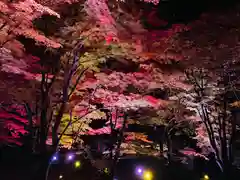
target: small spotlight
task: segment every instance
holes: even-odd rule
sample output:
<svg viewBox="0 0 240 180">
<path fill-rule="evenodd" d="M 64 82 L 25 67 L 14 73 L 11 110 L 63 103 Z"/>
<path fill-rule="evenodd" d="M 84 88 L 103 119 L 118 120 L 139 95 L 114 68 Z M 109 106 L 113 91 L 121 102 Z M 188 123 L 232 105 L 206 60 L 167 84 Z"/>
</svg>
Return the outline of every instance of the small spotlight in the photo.
<svg viewBox="0 0 240 180">
<path fill-rule="evenodd" d="M 80 168 L 81 164 L 80 161 L 76 161 L 74 164 L 75 168 Z"/>
<path fill-rule="evenodd" d="M 59 175 L 59 179 L 62 179 L 64 177 L 61 175 Z"/>
<path fill-rule="evenodd" d="M 137 167 L 135 171 L 136 174 L 140 176 L 143 174 L 143 168 L 141 167 Z"/>
<path fill-rule="evenodd" d="M 68 162 L 69 161 L 72 161 L 74 158 L 74 154 L 70 153 L 72 154 L 68 154 L 67 157 Z"/>
<path fill-rule="evenodd" d="M 57 161 L 58 159 L 57 155 L 56 155 L 52 156 L 51 162 L 52 161 Z"/>
<path fill-rule="evenodd" d="M 108 174 L 109 173 L 109 169 L 108 168 L 104 168 L 104 173 Z"/>
<path fill-rule="evenodd" d="M 139 168 L 138 171 L 138 173 L 142 173 L 142 169 Z"/>
<path fill-rule="evenodd" d="M 151 171 L 145 171 L 143 174 L 143 179 L 146 180 L 152 180 L 153 179 L 153 175 Z"/>
<path fill-rule="evenodd" d="M 73 158 L 72 154 L 71 156 L 70 154 L 68 157 L 69 160 L 72 160 Z"/>
<path fill-rule="evenodd" d="M 208 175 L 206 175 L 208 174 L 204 175 L 203 179 L 205 180 L 209 180 L 210 179 Z"/>
</svg>

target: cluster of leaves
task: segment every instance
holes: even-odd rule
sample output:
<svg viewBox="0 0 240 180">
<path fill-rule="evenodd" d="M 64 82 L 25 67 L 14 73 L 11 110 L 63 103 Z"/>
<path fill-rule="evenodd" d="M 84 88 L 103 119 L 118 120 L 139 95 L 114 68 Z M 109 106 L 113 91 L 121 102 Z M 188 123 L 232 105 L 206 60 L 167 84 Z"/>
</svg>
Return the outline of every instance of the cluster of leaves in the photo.
<svg viewBox="0 0 240 180">
<path fill-rule="evenodd" d="M 2 142 L 2 143 L 6 143 L 19 145 L 23 145 L 24 141 L 24 137 L 28 137 L 29 133 L 33 133 L 33 128 L 36 123 L 36 119 L 34 119 L 34 114 L 31 114 L 31 110 L 28 104 L 4 104 L 2 103 L 0 107 L 0 114 L 1 134 L 0 138 Z"/>
<path fill-rule="evenodd" d="M 48 14 L 59 17 L 60 18 L 59 14 L 58 14 L 47 7 L 37 3 L 33 0 L 28 0 L 24 1 L 19 1 L 10 3 L 6 3 L 2 1 L 1 1 L 0 5 L 1 21 L 1 29 L 3 33 L 1 35 L 1 46 L 12 40 L 17 36 L 20 35 L 24 35 L 25 37 L 32 38 L 37 42 L 49 47 L 58 48 L 61 46 L 60 44 L 47 38 L 47 37 L 43 35 L 38 33 L 33 27 L 32 22 L 35 19 L 40 17 L 44 14 Z"/>
</svg>

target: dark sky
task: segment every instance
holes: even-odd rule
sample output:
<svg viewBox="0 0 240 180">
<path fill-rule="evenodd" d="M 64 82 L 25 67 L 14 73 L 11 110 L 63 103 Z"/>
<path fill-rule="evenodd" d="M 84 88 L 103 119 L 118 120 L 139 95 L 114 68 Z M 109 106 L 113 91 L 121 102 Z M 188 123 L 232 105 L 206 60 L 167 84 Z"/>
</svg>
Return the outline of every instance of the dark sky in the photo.
<svg viewBox="0 0 240 180">
<path fill-rule="evenodd" d="M 240 0 L 163 0 L 159 3 L 158 8 L 158 13 L 161 18 L 166 20 L 171 23 L 189 22 L 190 21 L 198 19 L 199 15 L 203 13 L 203 12 L 220 11 L 224 11 L 224 9 L 231 8 L 235 6 L 239 1 Z"/>
</svg>

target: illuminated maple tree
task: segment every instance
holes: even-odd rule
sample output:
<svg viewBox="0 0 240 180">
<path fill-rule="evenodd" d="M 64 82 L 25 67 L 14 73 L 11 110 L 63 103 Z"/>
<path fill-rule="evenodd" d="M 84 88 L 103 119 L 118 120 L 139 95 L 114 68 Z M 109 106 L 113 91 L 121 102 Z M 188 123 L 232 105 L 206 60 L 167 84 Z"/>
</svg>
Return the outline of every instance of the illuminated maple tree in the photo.
<svg viewBox="0 0 240 180">
<path fill-rule="evenodd" d="M 109 8 L 107 1 L 94 1 L 89 0 L 84 3 L 84 8 L 79 8 L 73 24 L 71 21 L 61 4 L 68 4 L 69 9 L 74 7 L 70 5 L 83 4 L 83 2 L 77 1 L 60 1 L 51 7 L 54 11 L 47 7 L 54 1 L 21 1 L 13 3 L 2 3 L 4 20 L 2 28 L 11 29 L 12 37 L 6 41 L 4 47 L 12 39 L 18 35 L 33 39 L 38 43 L 46 47 L 55 49 L 63 47 L 63 52 L 60 59 L 60 67 L 57 71 L 50 69 L 41 70 L 34 74 L 25 71 L 24 67 L 20 69 L 20 66 L 9 61 L 9 64 L 4 62 L 3 71 L 25 75 L 24 79 L 30 78 L 40 80 L 42 101 L 38 106 L 40 106 L 41 112 L 40 124 L 43 129 L 41 131 L 44 135 L 53 124 L 53 129 L 50 130 L 51 136 L 55 136 L 59 133 L 59 127 L 62 121 L 66 126 L 66 118 L 71 111 L 73 116 L 78 118 L 94 109 L 98 109 L 97 105 L 100 104 L 105 108 L 121 108 L 125 111 L 147 107 L 154 108 L 162 108 L 168 105 L 167 101 L 150 96 L 145 93 L 156 88 L 174 88 L 187 89 L 190 87 L 185 84 L 181 78 L 182 74 L 180 71 L 168 72 L 160 67 L 163 65 L 182 60 L 181 55 L 176 52 L 169 50 L 168 46 L 174 33 L 181 32 L 185 28 L 181 26 L 175 26 L 171 29 L 167 31 L 147 31 L 141 24 L 139 20 L 130 13 L 123 16 L 128 16 L 128 21 L 124 22 L 124 19 L 115 19 L 124 9 L 123 5 L 116 9 Z M 47 17 L 47 13 L 50 16 L 55 16 L 57 23 L 64 21 L 67 25 L 60 25 L 59 30 L 48 38 L 44 35 L 45 29 L 38 30 L 32 22 L 37 20 L 41 17 Z M 97 130 L 85 132 L 90 134 L 109 133 L 109 125 L 106 125 L 105 131 Z M 20 11 L 26 6 L 31 3 L 34 5 L 22 12 Z M 29 14 L 29 19 L 24 20 L 25 24 L 17 25 Z M 50 90 L 48 84 L 52 85 L 51 80 L 54 79 L 54 83 Z M 8 27 L 8 22 L 15 21 L 13 25 Z M 45 59 L 41 58 L 40 61 L 45 63 Z M 148 2 L 159 3 L 156 1 L 145 1 Z M 94 90 L 94 97 L 90 96 Z M 22 61 L 22 65 L 27 62 Z M 43 138 L 43 143 L 47 140 Z M 10 9 L 15 7 L 14 11 Z M 16 35 L 14 34 L 17 27 Z M 38 79 L 38 74 L 41 74 Z M 121 71 L 125 69 L 128 71 Z"/>
</svg>

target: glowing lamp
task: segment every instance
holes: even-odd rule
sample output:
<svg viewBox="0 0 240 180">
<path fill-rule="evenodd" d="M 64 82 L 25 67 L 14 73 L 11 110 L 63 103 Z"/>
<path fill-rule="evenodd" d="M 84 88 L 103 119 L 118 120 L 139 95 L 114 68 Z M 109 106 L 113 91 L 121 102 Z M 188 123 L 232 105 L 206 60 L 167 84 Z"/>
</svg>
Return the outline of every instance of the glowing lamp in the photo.
<svg viewBox="0 0 240 180">
<path fill-rule="evenodd" d="M 108 174 L 109 172 L 108 168 L 104 168 L 104 173 Z"/>
<path fill-rule="evenodd" d="M 143 174 L 143 168 L 141 167 L 137 167 L 135 171 L 136 174 L 140 176 Z"/>
<path fill-rule="evenodd" d="M 72 154 L 68 154 L 67 157 L 68 162 L 69 161 L 72 161 L 74 158 L 74 154 L 70 153 Z"/>
<path fill-rule="evenodd" d="M 205 180 L 209 180 L 210 179 L 208 175 L 204 175 L 203 179 Z"/>
<path fill-rule="evenodd" d="M 68 160 L 72 160 L 73 158 L 72 154 L 71 156 L 70 154 L 68 157 Z"/>
<path fill-rule="evenodd" d="M 142 173 L 142 169 L 139 168 L 137 171 L 138 173 Z"/>
<path fill-rule="evenodd" d="M 59 175 L 59 179 L 62 179 L 64 177 L 61 175 Z"/>
<path fill-rule="evenodd" d="M 143 179 L 146 180 L 152 180 L 153 179 L 153 175 L 151 171 L 145 171 L 143 174 Z"/>
<path fill-rule="evenodd" d="M 57 155 L 56 155 L 52 156 L 51 162 L 52 160 L 53 162 L 58 160 L 58 159 Z"/>
<path fill-rule="evenodd" d="M 80 168 L 81 164 L 80 161 L 76 161 L 74 164 L 75 168 Z"/>
</svg>

